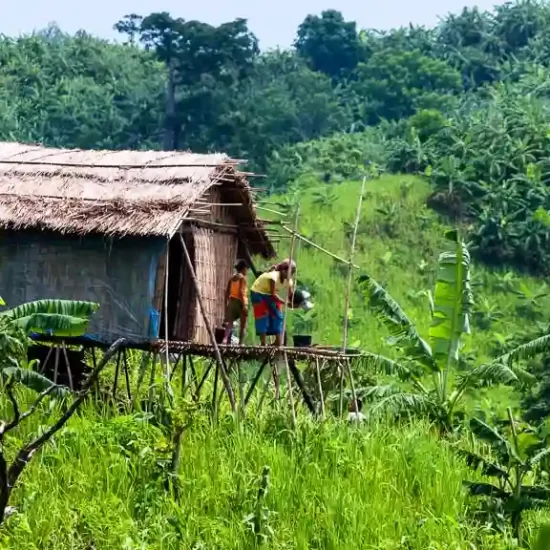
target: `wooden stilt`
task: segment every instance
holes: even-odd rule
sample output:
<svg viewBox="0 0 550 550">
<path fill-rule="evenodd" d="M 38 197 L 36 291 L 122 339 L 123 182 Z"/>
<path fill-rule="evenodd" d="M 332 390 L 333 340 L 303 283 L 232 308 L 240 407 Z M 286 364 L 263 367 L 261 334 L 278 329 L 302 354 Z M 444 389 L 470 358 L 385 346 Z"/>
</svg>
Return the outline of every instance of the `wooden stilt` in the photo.
<svg viewBox="0 0 550 550">
<path fill-rule="evenodd" d="M 217 401 L 218 385 L 218 381 L 220 369 L 220 365 L 216 363 L 216 368 L 215 372 L 213 392 L 212 402 L 212 406 L 213 416 L 214 422 L 217 422 L 218 416 L 218 405 Z"/>
<path fill-rule="evenodd" d="M 343 369 L 340 365 L 339 368 L 339 372 L 340 376 L 339 385 L 339 407 L 338 414 L 340 418 L 342 418 L 344 413 L 344 378 L 345 374 Z"/>
<path fill-rule="evenodd" d="M 155 379 L 156 371 L 156 366 L 158 359 L 158 354 L 154 353 L 152 360 L 151 375 L 150 379 L 149 390 L 148 405 L 147 410 L 151 410 L 152 405 L 154 398 Z"/>
<path fill-rule="evenodd" d="M 117 358 L 116 362 L 115 373 L 113 388 L 113 398 L 116 398 L 116 393 L 117 389 L 119 372 L 120 367 L 121 355 L 121 351 L 123 350 L 119 350 L 117 354 Z"/>
<path fill-rule="evenodd" d="M 136 399 L 140 398 L 139 397 L 140 391 L 147 369 L 151 355 L 150 353 L 142 353 L 142 359 L 138 373 L 138 377 L 136 389 L 133 402 L 133 406 L 135 406 Z"/>
<path fill-rule="evenodd" d="M 215 351 L 215 354 L 220 366 L 220 372 L 224 386 L 229 398 L 231 407 L 233 414 L 236 414 L 236 407 L 235 398 L 232 386 L 224 365 L 223 359 L 209 320 L 206 311 L 202 298 L 202 294 L 190 256 L 183 237 L 180 233 L 179 237 L 190 274 L 194 284 L 200 309 L 206 328 L 208 332 Z"/>
<path fill-rule="evenodd" d="M 306 387 L 300 372 L 297 367 L 294 359 L 288 360 L 289 369 L 296 382 L 298 388 L 302 394 L 304 402 L 312 414 L 315 415 L 317 414 L 316 408 L 312 399 Z"/>
<path fill-rule="evenodd" d="M 127 357 L 127 349 L 123 348 L 122 352 L 123 356 L 123 360 L 125 376 L 127 392 L 129 402 L 131 403 L 132 399 L 130 383 L 129 370 L 128 362 Z"/>
<path fill-rule="evenodd" d="M 54 349 L 53 347 L 50 347 L 45 360 L 44 362 L 40 367 L 39 373 L 44 373 L 47 365 Z"/>
<path fill-rule="evenodd" d="M 182 358 L 182 373 L 181 392 L 181 396 L 184 397 L 187 384 L 187 355 L 183 353 Z"/>
<path fill-rule="evenodd" d="M 325 408 L 324 397 L 323 393 L 321 377 L 319 361 L 318 357 L 315 358 L 316 370 L 316 375 L 319 393 L 321 416 L 324 420 L 325 416 Z"/>
<path fill-rule="evenodd" d="M 274 371 L 273 374 L 269 376 L 267 376 L 266 381 L 262 390 L 258 406 L 257 414 L 260 414 L 265 397 L 266 396 L 270 381 L 272 376 L 275 377 L 274 376 Z M 275 363 L 271 362 L 270 364 L 271 368 L 275 371 L 276 365 L 275 367 Z"/>
<path fill-rule="evenodd" d="M 198 379 L 197 375 L 192 356 L 190 354 L 188 358 L 189 360 L 189 365 L 194 383 L 195 384 L 195 388 L 197 388 L 198 383 Z"/>
<path fill-rule="evenodd" d="M 237 368 L 238 383 L 239 393 L 239 400 L 240 404 L 239 408 L 241 416 L 245 415 L 244 414 L 245 405 L 244 394 L 244 385 L 243 374 L 240 360 L 236 360 Z"/>
<path fill-rule="evenodd" d="M 56 347 L 55 351 L 55 355 L 54 374 L 54 384 L 57 384 L 58 375 L 59 361 L 60 350 L 59 347 Z"/>
<path fill-rule="evenodd" d="M 68 376 L 69 387 L 72 392 L 74 389 L 73 381 L 72 376 L 68 355 L 66 347 L 65 342 L 62 342 L 62 348 L 66 365 L 67 374 Z"/>
<path fill-rule="evenodd" d="M 179 353 L 181 354 L 178 354 L 174 363 L 170 376 L 170 381 L 172 381 L 175 374 L 179 365 L 179 363 L 183 356 L 183 354 Z"/>
<path fill-rule="evenodd" d="M 245 407 L 249 402 L 253 392 L 265 369 L 266 365 L 268 365 L 269 359 L 266 358 L 261 365 L 258 370 L 247 392 L 245 398 L 244 403 Z"/>
<path fill-rule="evenodd" d="M 285 350 L 283 354 L 286 369 L 287 383 L 287 388 L 293 426 L 296 427 L 296 413 L 292 388 L 292 380 L 288 356 Z M 288 302 L 290 295 L 288 294 L 285 301 L 283 315 L 283 339 L 286 339 L 287 314 L 288 308 Z M 293 232 L 290 244 L 289 261 L 291 266 L 294 259 L 295 245 L 296 240 Z M 300 208 L 298 204 L 294 218 L 294 232 L 297 232 Z M 297 275 L 297 270 L 293 275 L 295 284 Z M 287 285 L 290 292 L 290 279 Z M 289 272 L 289 279 L 292 273 Z M 285 341 L 282 345 L 286 345 Z"/>
<path fill-rule="evenodd" d="M 92 345 L 91 352 L 93 369 L 95 370 L 97 367 L 97 361 L 95 347 L 93 346 Z M 99 382 L 99 377 L 97 377 L 95 381 L 96 400 L 99 396 L 99 389 L 100 391 Z"/>
<path fill-rule="evenodd" d="M 200 397 L 201 390 L 213 367 L 215 363 L 214 361 L 211 361 L 208 365 L 205 371 L 201 380 L 196 387 L 195 400 L 198 401 Z"/>
<path fill-rule="evenodd" d="M 345 301 L 344 321 L 343 334 L 342 350 L 345 354 L 347 347 L 348 336 L 349 314 L 351 290 L 353 276 L 352 264 L 355 250 L 357 234 L 360 221 L 362 205 L 366 182 L 366 175 L 362 181 L 361 191 L 358 201 L 356 216 L 353 233 L 348 268 L 348 274 Z M 351 369 L 349 369 L 349 374 L 352 387 L 352 397 L 355 402 L 356 399 L 355 390 L 353 382 L 353 378 L 351 373 Z M 342 371 L 341 386 L 341 416 L 343 413 L 343 379 L 344 375 Z"/>
</svg>

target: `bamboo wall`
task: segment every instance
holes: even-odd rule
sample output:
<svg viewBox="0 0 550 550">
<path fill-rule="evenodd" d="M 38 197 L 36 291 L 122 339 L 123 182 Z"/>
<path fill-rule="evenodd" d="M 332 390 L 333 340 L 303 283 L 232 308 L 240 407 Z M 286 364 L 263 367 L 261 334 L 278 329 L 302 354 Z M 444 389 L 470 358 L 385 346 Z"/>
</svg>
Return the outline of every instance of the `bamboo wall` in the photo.
<svg viewBox="0 0 550 550">
<path fill-rule="evenodd" d="M 26 302 L 43 299 L 60 299 L 83 300 L 98 302 L 100 307 L 93 317 L 88 334 L 92 337 L 106 341 L 120 337 L 137 338 L 155 337 L 152 319 L 155 315 L 152 307 L 157 266 L 166 242 L 162 239 L 125 238 L 116 240 L 106 239 L 100 236 L 73 237 L 40 232 L 3 232 L 0 236 L 0 294 L 10 307 Z"/>
<path fill-rule="evenodd" d="M 225 312 L 225 293 L 227 282 L 232 275 L 237 257 L 238 240 L 237 235 L 216 230 L 197 227 L 193 232 L 195 264 L 196 275 L 199 282 L 206 311 L 213 328 L 222 326 Z M 209 215 L 202 218 L 217 223 L 235 224 L 235 218 L 232 212 L 232 207 L 220 206 L 224 201 L 218 188 L 212 188 L 206 198 L 210 202 L 214 204 Z M 193 340 L 199 343 L 210 343 L 210 339 L 201 314 L 194 314 L 194 321 Z M 194 307 L 197 312 L 199 305 L 195 303 Z"/>
</svg>

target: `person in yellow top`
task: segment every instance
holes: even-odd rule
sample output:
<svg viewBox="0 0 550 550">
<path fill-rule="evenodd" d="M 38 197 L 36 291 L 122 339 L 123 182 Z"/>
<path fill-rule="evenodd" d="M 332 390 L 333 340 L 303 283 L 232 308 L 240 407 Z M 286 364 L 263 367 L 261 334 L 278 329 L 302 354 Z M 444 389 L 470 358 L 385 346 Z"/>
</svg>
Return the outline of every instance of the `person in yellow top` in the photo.
<svg viewBox="0 0 550 550">
<path fill-rule="evenodd" d="M 235 273 L 228 282 L 225 299 L 226 303 L 225 324 L 224 322 L 225 332 L 223 343 L 227 343 L 232 328 L 235 321 L 240 320 L 240 325 L 239 344 L 243 346 L 245 337 L 248 312 L 248 296 L 247 285 L 248 263 L 244 260 L 238 260 L 235 265 Z"/>
<path fill-rule="evenodd" d="M 286 260 L 274 266 L 256 279 L 251 288 L 251 300 L 253 307 L 256 332 L 260 338 L 261 344 L 266 346 L 266 336 L 275 336 L 275 345 L 281 346 L 283 338 L 283 315 L 282 306 L 292 294 L 294 285 L 292 277 L 296 269 L 296 263 Z M 286 299 L 281 298 L 279 294 L 287 287 Z"/>
</svg>

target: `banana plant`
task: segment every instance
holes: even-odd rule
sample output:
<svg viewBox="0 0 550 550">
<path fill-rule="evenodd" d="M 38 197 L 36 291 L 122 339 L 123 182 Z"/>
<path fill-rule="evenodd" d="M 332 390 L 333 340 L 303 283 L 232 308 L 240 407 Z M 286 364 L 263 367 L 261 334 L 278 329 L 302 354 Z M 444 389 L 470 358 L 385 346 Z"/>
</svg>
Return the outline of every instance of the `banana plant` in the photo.
<svg viewBox="0 0 550 550">
<path fill-rule="evenodd" d="M 508 419 L 504 423 L 505 430 L 492 427 L 479 418 L 473 418 L 470 422 L 471 432 L 492 451 L 484 454 L 461 449 L 460 454 L 465 458 L 468 465 L 475 470 L 480 470 L 483 475 L 494 479 L 494 483 L 475 481 L 463 481 L 464 485 L 472 496 L 485 497 L 488 511 L 496 512 L 509 520 L 516 538 L 522 545 L 522 517 L 524 511 L 545 507 L 550 500 L 550 489 L 542 481 L 547 478 L 548 459 L 550 452 L 543 429 L 536 430 L 527 424 L 516 421 L 508 407 Z"/>
<path fill-rule="evenodd" d="M 524 357 L 518 349 L 488 364 L 481 364 L 463 372 L 458 372 L 462 339 L 470 330 L 469 317 L 474 302 L 470 284 L 470 256 L 466 246 L 457 231 L 448 231 L 446 236 L 453 244 L 451 249 L 444 252 L 439 256 L 437 279 L 434 291 L 428 340 L 424 339 L 405 312 L 383 287 L 368 275 L 360 276 L 359 283 L 364 298 L 375 315 L 390 331 L 389 344 L 396 347 L 402 356 L 400 360 L 379 362 L 388 374 L 397 374 L 401 380 L 407 382 L 412 390 L 404 391 L 402 386 L 394 384 L 366 389 L 365 396 L 376 398 L 370 409 L 371 414 L 387 411 L 397 414 L 425 414 L 437 423 L 442 432 L 448 432 L 456 425 L 457 415 L 461 417 L 460 403 L 466 392 L 481 385 L 500 383 L 508 384 L 532 382 L 534 378 L 515 365 L 516 359 Z"/>
<path fill-rule="evenodd" d="M 0 379 L 4 382 L 18 382 L 38 392 L 43 392 L 53 385 L 51 381 L 33 370 L 27 362 L 27 353 L 31 334 L 65 337 L 71 337 L 83 335 L 86 331 L 92 314 L 98 309 L 99 305 L 91 302 L 60 300 L 42 300 L 23 304 L 14 308 L 0 311 Z M 0 297 L 0 306 L 5 306 L 5 302 Z M 59 388 L 53 393 L 61 393 L 63 389 Z"/>
</svg>

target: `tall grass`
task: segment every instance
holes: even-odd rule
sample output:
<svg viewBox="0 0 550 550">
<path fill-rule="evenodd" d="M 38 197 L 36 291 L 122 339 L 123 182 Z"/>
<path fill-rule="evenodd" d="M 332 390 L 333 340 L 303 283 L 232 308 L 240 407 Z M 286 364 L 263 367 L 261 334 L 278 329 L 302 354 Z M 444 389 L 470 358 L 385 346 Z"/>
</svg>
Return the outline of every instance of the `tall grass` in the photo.
<svg viewBox="0 0 550 550">
<path fill-rule="evenodd" d="M 307 549 L 368 548 L 467 548 L 468 543 L 498 546 L 496 541 L 464 522 L 465 496 L 460 484 L 467 471 L 447 446 L 433 437 L 424 423 L 402 428 L 379 425 L 364 429 L 331 422 L 315 424 L 303 420 L 294 434 L 286 429 L 286 423 L 277 415 L 256 419 L 238 428 L 228 421 L 214 429 L 198 420 L 184 435 L 180 476 L 181 500 L 176 504 L 164 485 L 164 439 L 160 431 L 139 416 L 109 416 L 88 405 L 28 468 L 14 501 L 19 513 L 9 518 L 0 535 L 0 547 L 7 549 L 103 549 L 254 548 L 257 540 L 244 519 L 254 511 L 262 468 L 268 464 L 271 472 L 263 529 L 266 547 Z M 37 429 L 41 418 L 26 429 Z"/>
</svg>

